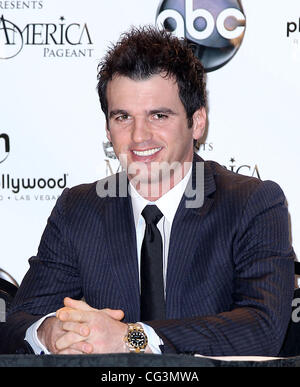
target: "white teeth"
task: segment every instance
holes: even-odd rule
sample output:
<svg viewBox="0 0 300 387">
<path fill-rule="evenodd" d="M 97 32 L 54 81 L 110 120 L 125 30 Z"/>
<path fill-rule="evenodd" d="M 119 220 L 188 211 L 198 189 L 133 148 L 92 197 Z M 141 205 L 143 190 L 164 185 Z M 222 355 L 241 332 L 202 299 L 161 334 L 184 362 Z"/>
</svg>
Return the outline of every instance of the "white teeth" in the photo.
<svg viewBox="0 0 300 387">
<path fill-rule="evenodd" d="M 161 147 L 157 148 L 155 148 L 148 150 L 143 151 L 139 151 L 133 150 L 133 153 L 138 156 L 150 156 L 161 150 Z"/>
</svg>

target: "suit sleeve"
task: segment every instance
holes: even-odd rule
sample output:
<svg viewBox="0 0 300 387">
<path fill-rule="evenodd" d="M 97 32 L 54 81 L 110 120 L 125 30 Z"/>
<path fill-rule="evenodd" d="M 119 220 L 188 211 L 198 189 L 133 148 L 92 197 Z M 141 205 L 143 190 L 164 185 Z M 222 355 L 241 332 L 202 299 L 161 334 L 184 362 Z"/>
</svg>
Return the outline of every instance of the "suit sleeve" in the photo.
<svg viewBox="0 0 300 387">
<path fill-rule="evenodd" d="M 64 297 L 68 296 L 79 299 L 82 297 L 81 283 L 78 271 L 76 254 L 68 236 L 69 228 L 66 221 L 64 212 L 65 204 L 68 194 L 68 189 L 65 189 L 56 204 L 49 218 L 39 246 L 37 256 L 31 257 L 29 261 L 30 266 L 15 297 L 6 322 L 0 329 L 0 335 L 1 339 L 0 352 L 5 353 L 22 353 L 31 352 L 28 344 L 24 340 L 27 328 L 43 316 L 55 311 L 63 306 L 63 301 Z"/>
<path fill-rule="evenodd" d="M 214 315 L 162 321 L 146 322 L 153 327 L 164 342 L 164 349 L 166 353 L 198 353 L 209 356 L 247 355 L 274 356 L 278 355 L 287 327 L 290 318 L 294 284 L 294 253 L 290 243 L 288 214 L 283 193 L 278 185 L 269 181 L 259 183 L 244 205 L 238 226 L 238 230 L 231 244 L 234 263 L 234 288 L 233 301 L 230 310 Z"/>
</svg>

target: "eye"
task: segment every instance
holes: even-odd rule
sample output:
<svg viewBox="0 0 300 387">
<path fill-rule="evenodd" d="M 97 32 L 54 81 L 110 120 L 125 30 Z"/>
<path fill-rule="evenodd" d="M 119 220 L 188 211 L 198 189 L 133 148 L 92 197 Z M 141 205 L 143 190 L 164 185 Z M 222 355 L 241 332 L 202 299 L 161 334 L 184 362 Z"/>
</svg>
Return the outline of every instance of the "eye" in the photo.
<svg viewBox="0 0 300 387">
<path fill-rule="evenodd" d="M 168 115 L 167 115 L 163 113 L 157 113 L 153 115 L 153 118 L 156 120 L 164 120 L 168 118 Z"/>
<path fill-rule="evenodd" d="M 122 122 L 128 120 L 130 116 L 127 114 L 124 114 L 120 115 L 116 117 L 116 121 Z"/>
</svg>

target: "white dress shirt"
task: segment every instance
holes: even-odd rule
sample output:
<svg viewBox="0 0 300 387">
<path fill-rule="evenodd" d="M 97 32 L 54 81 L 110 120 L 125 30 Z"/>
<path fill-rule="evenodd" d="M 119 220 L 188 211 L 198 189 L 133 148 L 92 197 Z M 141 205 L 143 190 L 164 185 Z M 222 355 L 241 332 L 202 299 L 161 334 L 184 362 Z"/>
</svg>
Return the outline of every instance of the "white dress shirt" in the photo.
<svg viewBox="0 0 300 387">
<path fill-rule="evenodd" d="M 172 224 L 178 207 L 190 177 L 192 168 L 190 168 L 188 172 L 182 180 L 170 190 L 156 201 L 150 202 L 139 194 L 130 182 L 129 187 L 129 193 L 131 197 L 136 232 L 137 250 L 139 272 L 140 274 L 141 250 L 142 242 L 144 237 L 145 227 L 145 220 L 141 214 L 146 205 L 156 205 L 162 213 L 163 215 L 157 225 L 162 237 L 163 249 L 163 266 L 164 288 L 166 290 L 167 267 L 169 244 Z M 39 340 L 37 334 L 37 330 L 46 317 L 55 316 L 55 313 L 51 313 L 36 322 L 27 329 L 25 339 L 31 346 L 36 354 L 40 354 L 42 353 L 49 354 L 49 351 L 42 344 Z M 153 353 L 159 354 L 160 352 L 159 345 L 163 344 L 161 340 L 152 327 L 149 326 L 140 322 L 144 329 L 148 337 L 148 344 Z"/>
</svg>

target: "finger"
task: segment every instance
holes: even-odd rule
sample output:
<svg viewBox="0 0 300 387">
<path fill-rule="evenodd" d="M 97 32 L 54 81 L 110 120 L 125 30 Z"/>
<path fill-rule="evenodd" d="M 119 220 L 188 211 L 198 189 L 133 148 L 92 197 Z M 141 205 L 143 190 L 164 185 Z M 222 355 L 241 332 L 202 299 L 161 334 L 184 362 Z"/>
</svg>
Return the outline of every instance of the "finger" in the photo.
<svg viewBox="0 0 300 387">
<path fill-rule="evenodd" d="M 64 305 L 67 307 L 74 308 L 72 309 L 77 309 L 85 311 L 91 311 L 93 308 L 88 305 L 85 301 L 80 300 L 76 300 L 69 297 L 65 297 L 64 300 Z"/>
<path fill-rule="evenodd" d="M 121 310 L 116 310 L 107 308 L 105 309 L 101 310 L 112 318 L 119 321 L 123 319 L 125 315 L 123 311 Z"/>
<path fill-rule="evenodd" d="M 77 333 L 70 331 L 61 336 L 55 343 L 55 346 L 58 351 L 61 351 L 68 348 L 77 343 L 84 340 L 85 338 L 80 335 L 77 334 Z"/>
<path fill-rule="evenodd" d="M 89 354 L 93 352 L 94 348 L 92 344 L 84 341 L 73 344 L 70 348 L 71 349 L 73 349 L 81 353 Z"/>
<path fill-rule="evenodd" d="M 58 308 L 57 312 L 61 310 L 71 310 L 74 308 L 67 307 L 63 307 L 59 309 Z"/>
<path fill-rule="evenodd" d="M 87 325 L 83 323 L 80 323 L 69 321 L 62 323 L 62 328 L 66 331 L 72 331 L 86 338 L 90 334 L 90 330 L 88 326 Z"/>
<path fill-rule="evenodd" d="M 59 309 L 56 311 L 56 317 L 62 312 L 67 312 L 72 310 L 72 308 L 67 307 L 63 307 Z"/>
<path fill-rule="evenodd" d="M 86 313 L 82 311 L 68 308 L 62 308 L 56 312 L 56 316 L 61 322 L 68 321 L 79 322 L 79 323 L 88 321 L 88 317 Z"/>
<path fill-rule="evenodd" d="M 78 355 L 78 354 L 82 355 L 83 353 L 83 352 L 76 349 L 70 348 L 68 348 L 57 352 L 56 354 L 63 355 Z"/>
</svg>

